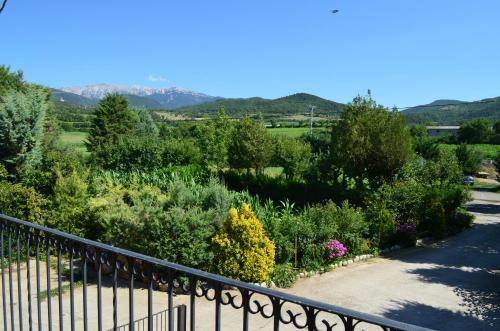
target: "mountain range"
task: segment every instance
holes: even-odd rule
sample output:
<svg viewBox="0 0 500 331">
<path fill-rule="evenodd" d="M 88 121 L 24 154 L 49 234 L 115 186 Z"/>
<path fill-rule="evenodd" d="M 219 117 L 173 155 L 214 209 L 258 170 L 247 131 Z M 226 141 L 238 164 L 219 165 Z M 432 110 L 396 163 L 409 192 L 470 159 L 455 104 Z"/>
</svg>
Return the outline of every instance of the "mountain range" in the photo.
<svg viewBox="0 0 500 331">
<path fill-rule="evenodd" d="M 122 94 L 127 98 L 132 107 L 136 107 L 150 109 L 175 109 L 181 107 L 214 101 L 219 98 L 201 93 L 178 87 L 160 88 L 154 88 L 135 85 L 133 86 L 122 86 L 107 84 L 94 84 L 81 87 L 65 87 L 52 90 L 54 100 L 61 102 L 65 102 L 82 106 L 93 106 L 107 94 Z"/>
<path fill-rule="evenodd" d="M 344 104 L 321 98 L 312 94 L 300 93 L 275 99 L 266 99 L 258 97 L 248 98 L 224 98 L 211 96 L 201 93 L 177 87 L 163 88 L 155 88 L 139 86 L 120 86 L 108 84 L 95 84 L 82 87 L 67 87 L 59 89 L 52 89 L 53 97 L 56 102 L 56 108 L 61 108 L 65 105 L 73 105 L 87 107 L 95 106 L 99 100 L 109 93 L 117 93 L 125 95 L 132 107 L 160 110 L 172 110 L 193 117 L 204 117 L 213 115 L 220 109 L 224 109 L 227 114 L 234 117 L 249 116 L 261 114 L 265 116 L 298 115 L 308 115 L 310 105 L 316 106 L 314 111 L 315 115 L 334 116 L 340 112 Z M 500 97 L 470 102 L 442 99 L 427 104 L 406 109 L 402 111 L 408 124 L 426 124 L 457 125 L 475 118 L 486 118 L 493 121 L 500 120 Z"/>
</svg>

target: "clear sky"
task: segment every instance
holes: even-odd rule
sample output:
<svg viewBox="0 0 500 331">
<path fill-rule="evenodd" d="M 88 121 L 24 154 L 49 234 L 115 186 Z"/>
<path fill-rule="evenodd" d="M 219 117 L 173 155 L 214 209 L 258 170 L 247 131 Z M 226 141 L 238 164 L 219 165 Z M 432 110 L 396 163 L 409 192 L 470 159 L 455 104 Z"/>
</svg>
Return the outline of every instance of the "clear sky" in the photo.
<svg viewBox="0 0 500 331">
<path fill-rule="evenodd" d="M 300 92 L 307 92 L 344 103 L 370 88 L 376 100 L 386 105 L 409 106 L 445 98 L 471 101 L 500 95 L 500 0 L 260 0 L 247 1 L 229 0 L 146 0 L 142 1 L 116 0 L 45 0 L 9 0 L 6 8 L 0 16 L 0 63 L 25 71 L 25 79 L 54 87 L 71 86 L 105 82 L 125 85 L 136 84 L 156 87 L 176 85 L 213 95 L 228 97 L 245 97 L 258 96 L 273 98 Z M 331 9 L 339 9 L 338 15 L 330 13 Z"/>
</svg>

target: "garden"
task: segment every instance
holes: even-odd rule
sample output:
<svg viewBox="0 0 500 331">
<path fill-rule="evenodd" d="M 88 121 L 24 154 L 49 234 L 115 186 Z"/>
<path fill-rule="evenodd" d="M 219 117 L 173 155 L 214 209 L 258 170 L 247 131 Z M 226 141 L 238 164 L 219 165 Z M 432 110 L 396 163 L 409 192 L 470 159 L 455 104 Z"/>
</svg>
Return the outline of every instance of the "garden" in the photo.
<svg viewBox="0 0 500 331">
<path fill-rule="evenodd" d="M 272 282 L 281 287 L 292 286 L 299 271 L 325 270 L 333 264 L 364 254 L 376 254 L 383 249 L 395 245 L 412 246 L 419 237 L 444 238 L 472 225 L 472 216 L 462 208 L 470 197 L 468 188 L 462 182 L 465 167 L 474 166 L 474 153 L 441 148 L 420 130 L 410 130 L 401 114 L 378 105 L 371 96 L 357 97 L 343 109 L 340 120 L 330 128 L 295 137 L 270 133 L 261 121 L 248 118 L 233 120 L 221 111 L 209 121 L 173 125 L 155 120 L 154 113 L 129 107 L 125 98 L 119 95 L 107 95 L 95 109 L 91 127 L 86 137 L 84 150 L 62 141 L 60 124 L 54 119 L 49 89 L 24 82 L 22 76 L 0 67 L 10 79 L 1 81 L 0 99 L 0 213 L 188 266 L 249 282 Z M 280 175 L 265 172 L 271 167 L 284 169 Z"/>
</svg>

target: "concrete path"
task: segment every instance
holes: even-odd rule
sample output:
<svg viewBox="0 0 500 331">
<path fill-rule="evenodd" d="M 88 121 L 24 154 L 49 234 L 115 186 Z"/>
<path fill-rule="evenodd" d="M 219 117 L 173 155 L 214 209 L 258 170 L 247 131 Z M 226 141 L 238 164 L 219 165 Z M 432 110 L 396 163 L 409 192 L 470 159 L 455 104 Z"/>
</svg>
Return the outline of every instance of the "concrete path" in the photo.
<svg viewBox="0 0 500 331">
<path fill-rule="evenodd" d="M 474 199 L 467 208 L 477 216 L 474 227 L 454 237 L 424 248 L 406 249 L 387 257 L 374 259 L 312 278 L 301 280 L 287 292 L 345 307 L 390 318 L 401 321 L 439 330 L 500 330 L 500 194 L 481 192 L 474 192 Z"/>
</svg>

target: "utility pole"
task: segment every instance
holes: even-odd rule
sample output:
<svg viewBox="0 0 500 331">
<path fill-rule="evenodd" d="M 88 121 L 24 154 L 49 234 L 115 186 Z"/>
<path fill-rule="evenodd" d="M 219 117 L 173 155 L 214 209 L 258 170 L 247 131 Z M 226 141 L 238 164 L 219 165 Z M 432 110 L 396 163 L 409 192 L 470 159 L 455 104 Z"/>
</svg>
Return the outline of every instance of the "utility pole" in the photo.
<svg viewBox="0 0 500 331">
<path fill-rule="evenodd" d="M 310 106 L 310 133 L 309 131 L 310 136 L 312 136 L 313 124 L 313 117 L 315 106 L 310 105 L 309 108 Z"/>
</svg>

